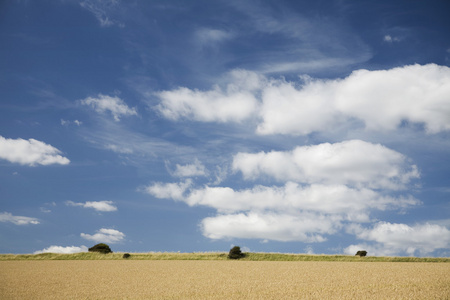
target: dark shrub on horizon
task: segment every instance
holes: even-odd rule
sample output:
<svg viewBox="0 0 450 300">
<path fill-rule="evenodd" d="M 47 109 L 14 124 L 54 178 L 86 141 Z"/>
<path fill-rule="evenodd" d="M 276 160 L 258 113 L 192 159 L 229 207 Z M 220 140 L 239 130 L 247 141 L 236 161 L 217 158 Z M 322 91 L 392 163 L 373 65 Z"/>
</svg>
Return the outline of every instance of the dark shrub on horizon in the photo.
<svg viewBox="0 0 450 300">
<path fill-rule="evenodd" d="M 361 251 L 356 251 L 358 252 L 354 255 L 357 256 L 363 257 L 367 255 L 367 251 L 363 250 L 359 250 Z"/>
<path fill-rule="evenodd" d="M 124 259 L 126 259 L 130 257 L 131 255 L 128 253 L 124 253 L 123 256 Z"/>
<path fill-rule="evenodd" d="M 105 254 L 112 253 L 112 251 L 108 245 L 103 243 L 99 243 L 88 249 L 89 252 L 99 252 Z"/>
<path fill-rule="evenodd" d="M 228 256 L 229 259 L 239 259 L 245 256 L 245 254 L 241 252 L 241 250 L 239 246 L 234 246 L 234 247 L 230 249 Z"/>
</svg>

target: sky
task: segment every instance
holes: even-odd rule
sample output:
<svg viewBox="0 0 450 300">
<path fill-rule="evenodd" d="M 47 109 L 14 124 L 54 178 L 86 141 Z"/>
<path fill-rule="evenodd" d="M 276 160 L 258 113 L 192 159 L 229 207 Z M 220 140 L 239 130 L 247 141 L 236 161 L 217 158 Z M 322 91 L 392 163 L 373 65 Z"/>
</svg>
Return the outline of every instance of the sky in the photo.
<svg viewBox="0 0 450 300">
<path fill-rule="evenodd" d="M 447 0 L 309 1 L 195 0 L 191 1 L 49 0 L 4 0 L 0 4 L 0 253 L 82 252 L 100 242 L 106 243 L 116 252 L 180 251 L 185 252 L 227 251 L 236 244 L 245 251 L 322 254 L 353 254 L 364 249 L 369 255 L 450 257 L 450 18 L 450 4 Z"/>
</svg>

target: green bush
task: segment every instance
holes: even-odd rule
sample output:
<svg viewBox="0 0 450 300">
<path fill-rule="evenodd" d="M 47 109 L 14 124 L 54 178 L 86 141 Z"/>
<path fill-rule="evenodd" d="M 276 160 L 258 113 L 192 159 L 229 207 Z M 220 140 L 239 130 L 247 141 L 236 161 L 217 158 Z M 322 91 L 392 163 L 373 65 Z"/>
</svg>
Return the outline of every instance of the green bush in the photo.
<svg viewBox="0 0 450 300">
<path fill-rule="evenodd" d="M 245 256 L 245 254 L 241 252 L 241 250 L 239 246 L 234 246 L 234 247 L 230 249 L 228 256 L 229 259 L 239 259 Z"/>
<path fill-rule="evenodd" d="M 130 257 L 131 255 L 128 253 L 124 253 L 123 256 L 124 259 L 126 259 Z"/>
<path fill-rule="evenodd" d="M 108 245 L 103 243 L 98 243 L 100 244 L 95 245 L 87 250 L 90 252 L 99 252 L 105 254 L 112 253 L 112 251 Z"/>
</svg>

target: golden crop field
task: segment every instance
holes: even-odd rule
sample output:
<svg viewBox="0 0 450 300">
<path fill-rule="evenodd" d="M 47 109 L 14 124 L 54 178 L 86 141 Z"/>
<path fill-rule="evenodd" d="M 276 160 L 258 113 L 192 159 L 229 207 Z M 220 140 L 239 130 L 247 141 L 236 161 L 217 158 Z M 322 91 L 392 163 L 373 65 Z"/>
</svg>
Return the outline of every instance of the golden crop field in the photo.
<svg viewBox="0 0 450 300">
<path fill-rule="evenodd" d="M 372 262 L 278 261 L 236 261 L 150 260 L 43 260 L 45 261 L 0 261 L 0 299 L 450 299 L 450 263 Z"/>
</svg>

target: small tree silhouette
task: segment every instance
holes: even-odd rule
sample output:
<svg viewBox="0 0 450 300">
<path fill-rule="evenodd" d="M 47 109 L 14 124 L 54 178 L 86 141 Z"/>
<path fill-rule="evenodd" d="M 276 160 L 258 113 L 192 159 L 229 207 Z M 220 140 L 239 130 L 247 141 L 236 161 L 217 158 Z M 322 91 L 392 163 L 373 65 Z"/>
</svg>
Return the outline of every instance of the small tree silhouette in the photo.
<svg viewBox="0 0 450 300">
<path fill-rule="evenodd" d="M 234 246 L 234 247 L 230 249 L 228 256 L 229 259 L 239 259 L 245 256 L 245 254 L 241 252 L 241 250 L 239 246 Z"/>
<path fill-rule="evenodd" d="M 359 250 L 361 251 L 356 251 L 358 252 L 354 255 L 357 256 L 363 257 L 367 255 L 367 251 L 363 250 Z"/>
</svg>

